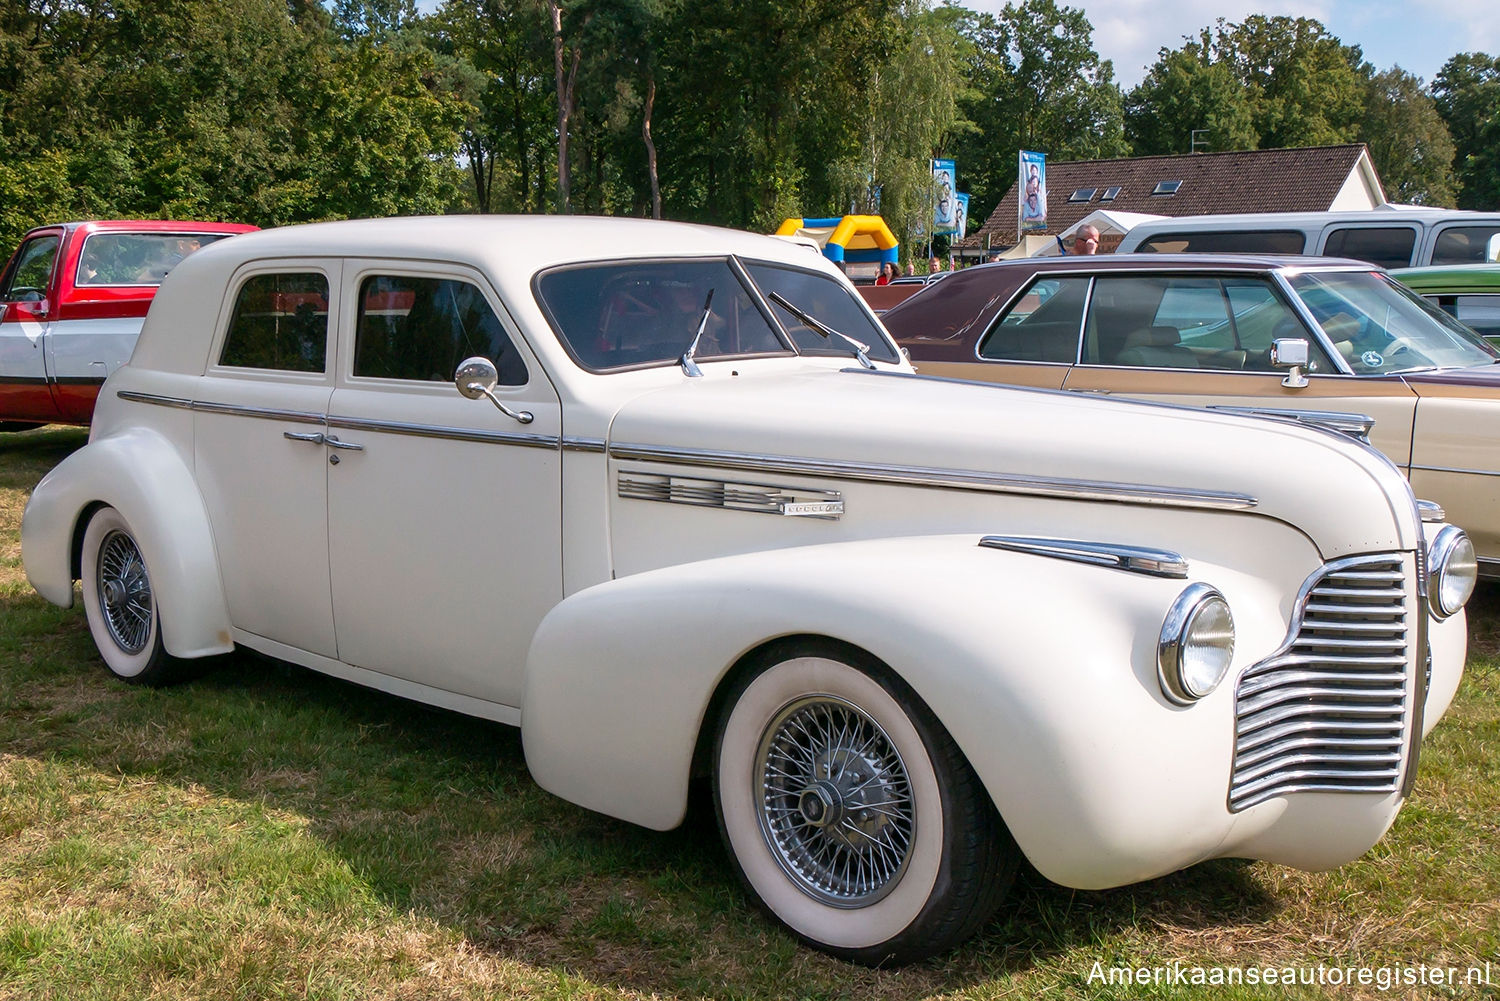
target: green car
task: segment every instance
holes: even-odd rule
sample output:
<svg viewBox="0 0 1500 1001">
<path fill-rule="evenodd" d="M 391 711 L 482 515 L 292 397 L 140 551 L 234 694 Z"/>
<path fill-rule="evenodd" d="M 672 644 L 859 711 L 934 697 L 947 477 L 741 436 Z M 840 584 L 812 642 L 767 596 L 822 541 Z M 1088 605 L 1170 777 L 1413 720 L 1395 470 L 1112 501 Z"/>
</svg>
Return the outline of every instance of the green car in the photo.
<svg viewBox="0 0 1500 1001">
<path fill-rule="evenodd" d="M 1392 276 L 1493 342 L 1500 343 L 1500 263 L 1434 266 L 1391 270 Z"/>
</svg>

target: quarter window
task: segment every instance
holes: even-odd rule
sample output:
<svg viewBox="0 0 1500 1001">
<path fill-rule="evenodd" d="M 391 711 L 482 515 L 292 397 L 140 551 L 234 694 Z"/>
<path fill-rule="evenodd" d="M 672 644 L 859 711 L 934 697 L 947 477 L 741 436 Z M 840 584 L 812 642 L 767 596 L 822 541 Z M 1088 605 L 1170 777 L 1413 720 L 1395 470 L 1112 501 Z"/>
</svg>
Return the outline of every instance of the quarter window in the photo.
<svg viewBox="0 0 1500 1001">
<path fill-rule="evenodd" d="M 423 277 L 380 275 L 367 277 L 361 282 L 353 370 L 354 376 L 432 382 L 450 382 L 461 361 L 474 355 L 489 358 L 497 368 L 500 385 L 517 386 L 527 383 L 527 370 L 494 310 L 478 287 L 467 281 Z"/>
<path fill-rule="evenodd" d="M 1044 277 L 1034 282 L 1001 317 L 982 342 L 979 350 L 980 358 L 1001 361 L 1047 362 L 1069 364 L 1076 360 L 1083 315 L 1090 279 L 1086 277 Z"/>
<path fill-rule="evenodd" d="M 329 287 L 327 277 L 319 272 L 262 274 L 251 277 L 240 287 L 220 360 L 221 366 L 297 372 L 324 372 L 326 364 Z"/>
<path fill-rule="evenodd" d="M 60 240 L 54 234 L 35 238 L 24 244 L 19 253 L 16 266 L 3 295 L 4 301 L 36 301 L 45 297 Z"/>
<path fill-rule="evenodd" d="M 1326 240 L 1324 252 L 1327 256 L 1352 258 L 1386 267 L 1404 267 L 1410 264 L 1416 238 L 1416 230 L 1409 227 L 1390 227 L 1384 228 L 1358 227 L 1332 230 Z"/>
<path fill-rule="evenodd" d="M 1442 230 L 1435 243 L 1431 264 L 1479 263 L 1497 259 L 1496 251 L 1500 251 L 1500 240 L 1500 223 L 1480 226 L 1452 227 Z"/>
</svg>

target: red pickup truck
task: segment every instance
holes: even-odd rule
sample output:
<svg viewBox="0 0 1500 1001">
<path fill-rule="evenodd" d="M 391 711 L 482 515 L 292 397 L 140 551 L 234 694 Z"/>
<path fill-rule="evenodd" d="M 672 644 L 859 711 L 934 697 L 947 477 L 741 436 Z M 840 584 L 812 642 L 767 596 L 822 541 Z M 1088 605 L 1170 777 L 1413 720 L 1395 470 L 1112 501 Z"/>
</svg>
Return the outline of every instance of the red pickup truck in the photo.
<svg viewBox="0 0 1500 1001">
<path fill-rule="evenodd" d="M 28 232 L 0 275 L 0 431 L 16 431 L 51 423 L 89 424 L 99 389 L 105 378 L 130 357 L 150 302 L 167 271 L 188 254 L 216 240 L 257 228 L 238 224 L 166 221 L 85 221 L 40 227 Z"/>
</svg>

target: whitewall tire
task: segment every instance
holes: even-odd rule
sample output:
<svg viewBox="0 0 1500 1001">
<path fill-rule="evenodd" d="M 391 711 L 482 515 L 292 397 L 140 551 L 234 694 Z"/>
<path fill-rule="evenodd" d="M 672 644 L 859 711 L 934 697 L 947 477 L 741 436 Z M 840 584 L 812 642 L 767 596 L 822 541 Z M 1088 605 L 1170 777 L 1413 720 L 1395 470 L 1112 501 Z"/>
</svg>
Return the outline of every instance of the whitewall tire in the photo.
<svg viewBox="0 0 1500 1001">
<path fill-rule="evenodd" d="M 176 662 L 167 655 L 161 638 L 160 615 L 145 559 L 127 522 L 117 510 L 108 507 L 97 510 L 88 523 L 83 540 L 81 565 L 83 599 L 90 632 L 108 669 L 119 678 L 132 683 L 159 684 L 174 679 Z"/>
<path fill-rule="evenodd" d="M 715 799 L 722 835 L 745 883 L 770 913 L 806 942 L 846 958 L 870 964 L 911 962 L 944 951 L 975 932 L 993 913 L 1013 878 L 1019 854 L 973 771 L 920 698 L 878 661 L 837 644 L 803 641 L 780 645 L 749 670 L 729 694 L 714 750 Z"/>
</svg>

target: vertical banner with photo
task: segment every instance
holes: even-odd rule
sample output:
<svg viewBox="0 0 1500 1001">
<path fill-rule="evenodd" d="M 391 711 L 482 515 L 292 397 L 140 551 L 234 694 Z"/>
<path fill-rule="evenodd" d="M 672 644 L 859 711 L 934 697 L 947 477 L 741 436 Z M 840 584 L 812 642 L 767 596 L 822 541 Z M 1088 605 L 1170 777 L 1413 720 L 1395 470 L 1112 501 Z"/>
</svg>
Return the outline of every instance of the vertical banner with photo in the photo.
<svg viewBox="0 0 1500 1001">
<path fill-rule="evenodd" d="M 1045 153 L 1021 151 L 1019 155 L 1019 228 L 1021 232 L 1047 229 L 1047 201 Z"/>
<path fill-rule="evenodd" d="M 968 218 L 967 216 L 970 197 L 969 193 L 955 193 L 955 202 L 953 231 L 960 240 L 966 235 Z"/>
<path fill-rule="evenodd" d="M 950 232 L 953 228 L 955 206 L 956 168 L 954 159 L 934 159 L 932 163 L 934 190 L 934 233 Z"/>
</svg>

